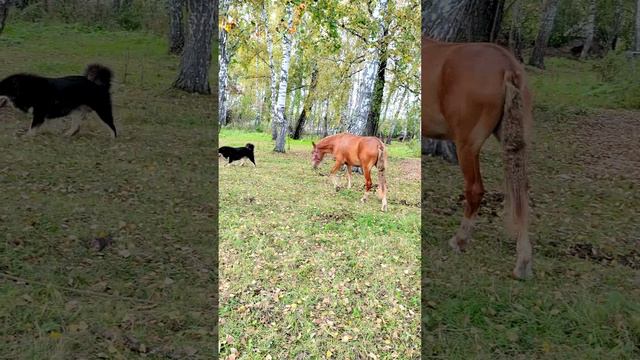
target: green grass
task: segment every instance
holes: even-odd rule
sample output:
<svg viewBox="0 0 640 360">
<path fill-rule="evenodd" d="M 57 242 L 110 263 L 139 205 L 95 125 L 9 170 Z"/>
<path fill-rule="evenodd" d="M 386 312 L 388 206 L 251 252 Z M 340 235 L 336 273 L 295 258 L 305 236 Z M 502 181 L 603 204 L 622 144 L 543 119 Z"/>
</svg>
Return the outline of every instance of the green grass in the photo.
<svg viewBox="0 0 640 360">
<path fill-rule="evenodd" d="M 609 109 L 624 108 L 640 108 L 640 88 L 637 83 L 640 79 L 640 68 L 638 61 L 633 62 L 625 60 L 624 55 L 611 55 L 607 58 L 599 60 L 578 61 L 562 58 L 549 58 L 545 60 L 546 70 L 542 71 L 530 69 L 530 79 L 534 94 L 535 103 L 539 108 L 554 110 L 569 108 L 575 110 L 583 110 L 605 108 Z M 605 73 L 608 78 L 604 78 Z"/>
<path fill-rule="evenodd" d="M 68 121 L 50 122 L 49 131 L 32 138 L 23 136 L 30 122 L 27 116 L 10 109 L 0 109 L 0 189 L 0 271 L 25 281 L 0 280 L 0 358 L 31 359 L 110 358 L 114 359 L 151 358 L 208 358 L 214 351 L 215 255 L 215 172 L 212 155 L 215 144 L 213 97 L 185 95 L 168 89 L 177 72 L 178 58 L 166 55 L 164 39 L 141 33 L 95 31 L 72 25 L 43 25 L 11 22 L 0 38 L 0 78 L 21 71 L 53 76 L 81 73 L 89 62 L 98 61 L 112 67 L 117 78 L 113 88 L 115 118 L 121 135 L 114 141 L 94 114 L 78 136 L 71 139 L 60 136 Z M 99 253 L 90 246 L 92 239 L 111 235 L 114 243 Z"/>
<path fill-rule="evenodd" d="M 325 358 L 348 359 L 365 358 L 371 354 L 380 358 L 417 359 L 419 355 L 419 311 L 420 175 L 419 162 L 410 145 L 394 143 L 390 148 L 388 177 L 389 187 L 389 212 L 380 212 L 380 201 L 373 195 L 366 204 L 360 203 L 364 184 L 363 175 L 354 175 L 354 187 L 335 192 L 327 176 L 332 161 L 328 157 L 317 172 L 311 168 L 311 139 L 288 142 L 286 154 L 274 153 L 269 134 L 224 130 L 220 133 L 220 145 L 241 146 L 248 142 L 255 144 L 257 167 L 236 165 L 220 168 L 220 272 L 221 290 L 220 331 L 222 357 L 236 352 L 240 359 L 318 359 Z"/>
<path fill-rule="evenodd" d="M 462 215 L 462 178 L 458 168 L 432 158 L 424 158 L 425 180 L 423 187 L 423 253 L 426 278 L 422 280 L 426 290 L 423 318 L 427 332 L 423 344 L 428 359 L 477 359 L 636 359 L 640 357 L 640 268 L 638 210 L 639 197 L 636 159 L 640 158 L 637 142 L 640 113 L 596 109 L 607 104 L 605 99 L 596 99 L 590 90 L 595 81 L 586 64 L 549 58 L 549 70 L 532 76 L 533 88 L 538 107 L 535 116 L 535 137 L 531 153 L 530 176 L 533 217 L 530 230 L 535 252 L 534 279 L 526 282 L 512 280 L 509 276 L 515 261 L 515 244 L 503 234 L 502 202 L 495 200 L 502 191 L 503 174 L 500 147 L 494 139 L 488 140 L 481 156 L 481 169 L 487 193 L 470 248 L 463 256 L 452 253 L 447 242 L 457 228 Z M 590 106 L 587 112 L 570 112 L 559 110 L 564 107 L 575 108 Z"/>
</svg>

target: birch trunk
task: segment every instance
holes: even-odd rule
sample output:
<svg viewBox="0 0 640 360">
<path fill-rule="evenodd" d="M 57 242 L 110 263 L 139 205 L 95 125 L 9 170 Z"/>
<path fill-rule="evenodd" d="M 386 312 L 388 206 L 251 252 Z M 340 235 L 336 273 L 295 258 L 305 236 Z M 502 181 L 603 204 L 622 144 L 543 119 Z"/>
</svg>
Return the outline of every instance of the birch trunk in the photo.
<svg viewBox="0 0 640 360">
<path fill-rule="evenodd" d="M 302 110 L 298 118 L 293 134 L 292 139 L 301 139 L 307 117 L 312 110 L 313 103 L 314 99 L 314 93 L 317 86 L 318 78 L 318 67 L 314 64 L 311 75 L 310 87 L 304 102 Z"/>
<path fill-rule="evenodd" d="M 362 82 L 359 84 L 361 93 L 361 97 L 356 103 L 356 110 L 350 128 L 350 132 L 359 135 L 367 135 L 376 136 L 380 112 L 381 100 L 380 90 L 384 91 L 384 81 L 387 59 L 386 50 L 384 40 L 386 33 L 385 17 L 388 6 L 388 0 L 381 0 L 374 12 L 374 18 L 378 20 L 378 33 L 374 41 L 376 46 L 370 48 L 369 51 L 372 59 L 367 66 L 367 70 L 363 75 Z"/>
<path fill-rule="evenodd" d="M 287 121 L 285 114 L 287 92 L 288 78 L 291 56 L 293 39 L 290 31 L 293 26 L 292 4 L 288 4 L 286 7 L 287 29 L 286 28 L 283 34 L 283 56 L 280 73 L 278 95 L 276 105 L 276 113 L 277 133 L 274 151 L 284 153 L 285 151 L 285 144 L 287 132 Z"/>
<path fill-rule="evenodd" d="M 585 41 L 579 58 L 583 60 L 587 58 L 590 49 L 592 45 L 594 36 L 595 28 L 596 4 L 596 0 L 590 0 L 586 31 L 585 37 Z"/>
<path fill-rule="evenodd" d="M 1 35 L 5 27 L 6 21 L 8 14 L 10 5 L 10 1 L 8 0 L 0 0 L 0 33 Z"/>
<path fill-rule="evenodd" d="M 621 21 L 623 14 L 623 0 L 616 0 L 614 4 L 615 7 L 614 12 L 613 26 L 612 35 L 609 44 L 608 49 L 615 50 L 617 45 L 621 30 L 622 21 Z"/>
<path fill-rule="evenodd" d="M 270 76 L 270 117 L 272 133 L 272 140 L 276 140 L 277 134 L 276 118 L 277 82 L 273 54 L 273 43 L 269 26 L 269 20 L 266 9 L 269 5 L 269 1 L 265 0 L 263 4 L 261 15 L 265 30 L 265 35 L 269 62 Z"/>
<path fill-rule="evenodd" d="M 539 30 L 531 56 L 529 61 L 529 65 L 543 69 L 545 68 L 544 61 L 544 57 L 548 42 L 552 32 L 559 4 L 559 0 L 546 0 L 544 10 L 540 22 Z"/>
<path fill-rule="evenodd" d="M 524 62 L 523 51 L 523 37 L 522 33 L 523 13 L 522 0 L 516 0 L 512 7 L 512 20 L 510 32 L 509 37 L 509 47 L 512 51 L 514 55 L 520 62 Z"/>
<path fill-rule="evenodd" d="M 173 86 L 178 89 L 193 93 L 210 94 L 211 90 L 209 83 L 209 71 L 211 63 L 212 43 L 214 28 L 214 17 L 217 10 L 215 2 L 210 0 L 189 0 L 189 5 L 191 10 L 189 18 L 189 29 L 184 50 L 182 55 L 179 74 Z"/>
<path fill-rule="evenodd" d="M 170 24 L 169 41 L 169 53 L 177 55 L 181 54 L 184 46 L 183 15 L 184 0 L 170 0 L 168 5 L 169 9 Z"/>
<path fill-rule="evenodd" d="M 640 0 L 637 0 L 636 3 L 635 24 L 635 43 L 634 50 L 636 51 L 640 51 Z"/>
<path fill-rule="evenodd" d="M 219 85 L 219 123 L 222 127 L 227 124 L 228 112 L 228 68 L 230 60 L 230 57 L 228 45 L 228 33 L 223 25 L 219 31 Z M 230 5 L 230 0 L 222 0 L 220 4 L 220 17 L 224 23 L 227 19 Z"/>
</svg>

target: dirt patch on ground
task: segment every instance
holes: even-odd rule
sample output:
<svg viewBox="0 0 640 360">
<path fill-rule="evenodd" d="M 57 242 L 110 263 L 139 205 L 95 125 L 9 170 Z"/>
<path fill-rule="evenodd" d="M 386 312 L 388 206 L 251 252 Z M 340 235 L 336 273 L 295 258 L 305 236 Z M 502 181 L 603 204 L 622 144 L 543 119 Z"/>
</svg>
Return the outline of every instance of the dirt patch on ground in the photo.
<svg viewBox="0 0 640 360">
<path fill-rule="evenodd" d="M 603 265 L 609 265 L 617 262 L 622 265 L 635 269 L 640 269 L 640 252 L 633 250 L 628 253 L 622 254 L 609 254 L 595 246 L 587 243 L 577 244 L 570 247 L 566 252 L 567 255 L 599 263 Z"/>
<path fill-rule="evenodd" d="M 420 181 L 421 179 L 421 166 L 420 159 L 407 159 L 403 160 L 399 163 L 401 171 L 405 178 L 409 180 L 413 180 Z"/>
<path fill-rule="evenodd" d="M 584 152 L 578 155 L 587 167 L 588 175 L 600 178 L 606 178 L 611 176 L 624 178 L 640 183 L 640 112 L 617 110 L 599 110 L 596 114 L 581 120 L 577 130 L 576 138 L 584 145 Z"/>
<path fill-rule="evenodd" d="M 340 223 L 344 221 L 349 221 L 354 219 L 353 214 L 346 212 L 341 212 L 337 213 L 333 212 L 327 213 L 321 213 L 314 216 L 313 217 L 314 220 L 323 224 L 336 223 Z"/>
</svg>

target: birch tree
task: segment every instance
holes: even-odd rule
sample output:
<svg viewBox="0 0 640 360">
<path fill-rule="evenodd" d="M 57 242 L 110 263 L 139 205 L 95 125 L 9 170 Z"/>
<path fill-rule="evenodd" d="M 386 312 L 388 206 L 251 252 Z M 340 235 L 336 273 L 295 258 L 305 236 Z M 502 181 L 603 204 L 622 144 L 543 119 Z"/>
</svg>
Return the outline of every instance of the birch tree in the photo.
<svg viewBox="0 0 640 360">
<path fill-rule="evenodd" d="M 7 20 L 10 4 L 10 0 L 0 0 L 0 33 L 1 35 L 3 31 L 6 23 L 6 18 Z"/>
<path fill-rule="evenodd" d="M 640 52 L 640 0 L 636 0 L 635 24 L 635 42 L 634 51 L 638 52 L 639 50 Z"/>
<path fill-rule="evenodd" d="M 273 44 L 269 24 L 269 19 L 267 15 L 267 8 L 269 4 L 269 0 L 265 0 L 263 3 L 261 15 L 265 30 L 265 37 L 268 55 L 270 78 L 270 115 L 272 135 L 272 140 L 276 140 L 277 136 L 276 112 L 277 92 L 277 83 L 273 52 Z"/>
<path fill-rule="evenodd" d="M 540 24 L 537 37 L 535 43 L 529 62 L 529 65 L 543 69 L 545 68 L 544 59 L 545 52 L 552 32 L 555 19 L 558 10 L 559 0 L 547 0 L 540 20 Z"/>
<path fill-rule="evenodd" d="M 386 27 L 384 21 L 385 16 L 388 5 L 388 0 L 380 0 L 374 11 L 374 18 L 377 22 L 379 26 L 379 32 L 371 42 L 374 45 L 369 48 L 370 60 L 366 66 L 366 70 L 363 73 L 360 82 L 353 83 L 357 89 L 355 98 L 356 100 L 353 115 L 350 120 L 349 131 L 354 134 L 363 135 L 367 133 L 367 124 L 375 119 L 377 129 L 377 122 L 379 118 L 380 102 L 374 103 L 373 98 L 379 73 L 382 77 L 382 83 L 378 83 L 378 91 L 384 90 L 384 70 L 380 74 L 379 69 L 382 64 L 386 70 L 386 52 L 377 45 L 381 45 L 384 40 L 385 31 Z M 377 105 L 377 114 L 372 115 L 377 118 L 369 120 L 369 115 L 372 109 L 372 105 Z M 380 97 L 375 100 L 381 100 Z"/>
<path fill-rule="evenodd" d="M 173 87 L 192 93 L 211 94 L 211 88 L 209 82 L 209 71 L 211 63 L 212 41 L 214 29 L 214 19 L 217 9 L 216 2 L 211 0 L 188 0 L 190 12 L 189 19 L 189 29 L 186 40 L 185 47 L 181 59 L 180 68 L 177 80 L 174 82 Z"/>
<path fill-rule="evenodd" d="M 227 123 L 228 106 L 227 102 L 228 92 L 228 68 L 231 57 L 228 45 L 228 33 L 232 27 L 228 20 L 229 12 L 230 0 L 221 0 L 219 9 L 222 22 L 222 27 L 219 32 L 219 78 L 218 82 L 219 92 L 218 100 L 219 104 L 219 124 L 223 126 Z"/>
<path fill-rule="evenodd" d="M 291 56 L 293 45 L 293 38 L 292 34 L 293 30 L 293 21 L 292 6 L 289 2 L 286 7 L 285 14 L 287 25 L 287 27 L 283 33 L 282 45 L 283 51 L 283 55 L 280 72 L 279 84 L 276 106 L 275 120 L 277 125 L 277 131 L 274 151 L 284 153 L 285 151 L 285 144 L 288 126 L 285 115 L 287 91 L 288 79 Z"/>
<path fill-rule="evenodd" d="M 596 4 L 596 0 L 590 0 L 588 14 L 587 22 L 585 32 L 585 41 L 581 52 L 580 59 L 585 60 L 588 55 L 592 45 L 595 31 Z"/>
<path fill-rule="evenodd" d="M 522 31 L 523 15 L 523 11 L 522 0 L 515 0 L 512 6 L 511 13 L 511 26 L 509 34 L 509 47 L 512 51 L 514 55 L 520 62 L 524 62 L 523 51 L 523 36 Z"/>
<path fill-rule="evenodd" d="M 310 81 L 309 90 L 305 99 L 303 103 L 303 107 L 297 120 L 296 125 L 293 132 L 292 139 L 300 139 L 306 122 L 307 116 L 311 113 L 314 99 L 315 91 L 317 87 L 319 70 L 317 64 L 314 64 L 312 67 L 311 79 Z"/>
</svg>

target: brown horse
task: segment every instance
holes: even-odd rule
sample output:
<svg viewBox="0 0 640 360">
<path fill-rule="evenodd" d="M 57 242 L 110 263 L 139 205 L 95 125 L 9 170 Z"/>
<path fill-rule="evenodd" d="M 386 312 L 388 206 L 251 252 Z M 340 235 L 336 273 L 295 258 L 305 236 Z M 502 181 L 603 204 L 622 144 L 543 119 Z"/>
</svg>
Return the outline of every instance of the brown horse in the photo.
<svg viewBox="0 0 640 360">
<path fill-rule="evenodd" d="M 517 259 L 513 275 L 519 279 L 532 277 L 532 248 L 528 235 L 528 187 L 526 171 L 526 153 L 532 120 L 532 98 L 528 89 L 525 71 L 509 51 L 493 44 L 485 43 L 472 43 L 466 44 L 444 43 L 422 38 L 422 137 L 452 140 L 456 146 L 461 169 L 464 177 L 466 205 L 460 228 L 449 243 L 457 251 L 462 251 L 471 239 L 472 230 L 484 192 L 480 171 L 479 154 L 483 143 L 493 133 L 502 144 L 504 157 L 506 192 L 505 198 L 509 229 L 517 239 Z"/>
<path fill-rule="evenodd" d="M 315 170 L 322 160 L 325 154 L 330 153 L 335 157 L 335 164 L 331 170 L 330 175 L 337 190 L 339 187 L 335 174 L 343 164 L 347 166 L 348 188 L 351 188 L 352 179 L 351 166 L 360 166 L 363 171 L 365 179 L 365 192 L 361 200 L 364 203 L 367 199 L 372 186 L 371 175 L 371 170 L 374 165 L 378 170 L 379 185 L 377 191 L 377 195 L 382 201 L 382 211 L 386 211 L 387 207 L 387 200 L 386 198 L 387 188 L 385 176 L 385 171 L 387 164 L 387 155 L 384 143 L 376 137 L 368 137 L 358 136 L 346 133 L 342 133 L 323 138 L 317 144 L 313 143 L 312 160 L 312 164 Z"/>
</svg>

